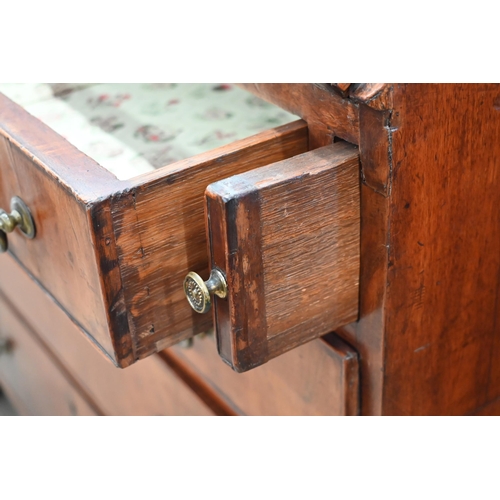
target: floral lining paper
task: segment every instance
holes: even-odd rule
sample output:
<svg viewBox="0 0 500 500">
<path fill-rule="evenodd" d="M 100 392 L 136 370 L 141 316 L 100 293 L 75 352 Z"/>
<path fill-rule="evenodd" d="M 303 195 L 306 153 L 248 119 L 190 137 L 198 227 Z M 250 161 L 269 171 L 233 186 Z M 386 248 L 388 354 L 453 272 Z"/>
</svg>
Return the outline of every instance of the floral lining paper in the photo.
<svg viewBox="0 0 500 500">
<path fill-rule="evenodd" d="M 268 103 L 233 85 L 227 84 L 107 84 L 0 84 L 0 91 L 19 104 L 120 179 L 127 179 L 169 164 L 298 119 L 280 108 Z"/>
</svg>

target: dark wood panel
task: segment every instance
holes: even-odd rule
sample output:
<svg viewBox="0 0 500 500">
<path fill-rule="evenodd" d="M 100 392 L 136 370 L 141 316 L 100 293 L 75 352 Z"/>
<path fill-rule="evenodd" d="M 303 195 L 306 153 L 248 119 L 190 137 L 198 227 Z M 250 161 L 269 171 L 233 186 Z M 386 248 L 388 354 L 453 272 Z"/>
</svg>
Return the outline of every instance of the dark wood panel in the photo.
<svg viewBox="0 0 500 500">
<path fill-rule="evenodd" d="M 386 304 L 385 345 L 384 414 L 466 414 L 500 395 L 500 350 L 498 318 L 498 293 L 500 289 L 500 212 L 498 205 L 500 186 L 500 85 L 432 85 L 416 84 L 395 87 L 393 115 L 400 115 L 399 123 L 393 125 L 392 146 L 392 182 L 390 202 L 389 260 Z"/>
<path fill-rule="evenodd" d="M 214 315 L 220 354 L 236 371 L 246 371 L 299 345 L 356 319 L 358 314 L 360 196 L 359 191 L 359 161 L 357 148 L 346 143 L 337 143 L 302 155 L 214 183 L 207 188 L 207 215 L 212 266 L 221 269 L 226 275 L 228 286 L 228 299 L 215 298 Z"/>
<path fill-rule="evenodd" d="M 248 372 L 239 374 L 223 363 L 217 355 L 214 336 L 196 337 L 191 348 L 186 349 L 176 346 L 168 350 L 188 365 L 208 382 L 239 413 L 250 415 L 357 415 L 359 411 L 359 388 L 358 357 L 354 350 L 335 335 L 331 334 L 322 339 L 318 339 L 301 346 L 267 363 Z"/>
</svg>

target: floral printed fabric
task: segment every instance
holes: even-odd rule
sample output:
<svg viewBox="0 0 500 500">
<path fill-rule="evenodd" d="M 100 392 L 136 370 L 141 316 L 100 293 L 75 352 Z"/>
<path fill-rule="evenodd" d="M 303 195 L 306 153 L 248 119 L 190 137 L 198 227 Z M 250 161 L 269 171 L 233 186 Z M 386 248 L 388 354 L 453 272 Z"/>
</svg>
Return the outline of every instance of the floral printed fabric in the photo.
<svg viewBox="0 0 500 500">
<path fill-rule="evenodd" d="M 143 173 L 295 120 L 297 117 L 261 100 L 249 93 L 231 84 L 165 84 L 0 84 L 0 91 L 18 103 L 120 179 L 127 179 Z"/>
</svg>

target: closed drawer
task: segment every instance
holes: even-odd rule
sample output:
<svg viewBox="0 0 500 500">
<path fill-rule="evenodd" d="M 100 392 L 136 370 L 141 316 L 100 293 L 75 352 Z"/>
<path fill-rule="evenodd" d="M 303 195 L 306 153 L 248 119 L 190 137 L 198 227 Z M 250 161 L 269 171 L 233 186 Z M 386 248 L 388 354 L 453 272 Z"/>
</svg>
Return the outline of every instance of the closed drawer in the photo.
<svg viewBox="0 0 500 500">
<path fill-rule="evenodd" d="M 46 410 L 39 403 L 43 402 L 50 392 L 51 397 L 46 400 L 54 414 L 65 414 L 75 406 L 79 414 L 90 411 L 77 396 L 69 398 L 68 394 L 75 394 L 73 390 L 60 374 L 58 381 L 64 391 L 51 379 L 47 379 L 49 374 L 58 373 L 39 347 L 29 352 L 30 357 L 22 360 L 22 365 L 17 362 L 18 357 L 24 354 L 24 344 L 33 346 L 37 343 L 31 337 L 37 337 L 57 363 L 91 400 L 97 412 L 107 415 L 209 415 L 233 413 L 228 407 L 208 394 L 202 394 L 203 400 L 156 354 L 125 370 L 118 370 L 101 355 L 95 347 L 79 334 L 77 326 L 60 309 L 49 296 L 40 289 L 11 257 L 6 255 L 4 259 L 4 272 L 0 273 L 0 296 L 7 297 L 8 307 L 2 302 L 0 330 L 2 334 L 19 336 L 23 343 L 20 347 L 16 344 L 12 358 L 8 355 L 0 357 L 0 381 L 20 394 L 24 394 L 22 402 L 33 414 L 42 414 Z M 12 310 L 18 311 L 18 315 L 24 317 L 24 322 L 34 333 L 30 336 L 23 332 L 27 328 L 14 319 Z M 8 328 L 3 317 L 8 319 Z M 29 391 L 24 387 L 30 384 Z"/>
<path fill-rule="evenodd" d="M 359 411 L 359 370 L 357 352 L 332 333 L 323 338 L 312 341 L 245 373 L 236 373 L 228 366 L 222 363 L 216 353 L 215 340 L 213 336 L 195 337 L 192 346 L 187 349 L 177 346 L 167 350 L 191 367 L 193 371 L 204 378 L 211 386 L 238 413 L 249 415 L 357 415 Z"/>
<path fill-rule="evenodd" d="M 55 361 L 45 349 L 30 329 L 11 309 L 0 296 L 0 383 L 19 412 L 24 415 L 40 415 L 45 416 L 56 415 L 94 415 L 99 414 L 99 410 L 93 405 L 68 381 Z"/>
<path fill-rule="evenodd" d="M 72 320 L 117 365 L 123 367 L 211 327 L 210 318 L 197 315 L 191 311 L 183 296 L 182 281 L 188 271 L 205 272 L 208 268 L 207 248 L 203 212 L 203 191 L 213 181 L 300 154 L 308 149 L 307 125 L 301 121 L 281 126 L 129 179 L 121 180 L 6 97 L 0 96 L 0 206 L 7 210 L 13 196 L 21 198 L 29 208 L 36 227 L 35 239 L 27 239 L 16 230 L 8 235 L 9 251 L 31 276 L 49 293 Z M 134 140 L 162 140 L 169 137 L 157 133 L 153 127 L 139 127 Z M 117 123 L 103 120 L 104 126 L 112 128 Z"/>
</svg>

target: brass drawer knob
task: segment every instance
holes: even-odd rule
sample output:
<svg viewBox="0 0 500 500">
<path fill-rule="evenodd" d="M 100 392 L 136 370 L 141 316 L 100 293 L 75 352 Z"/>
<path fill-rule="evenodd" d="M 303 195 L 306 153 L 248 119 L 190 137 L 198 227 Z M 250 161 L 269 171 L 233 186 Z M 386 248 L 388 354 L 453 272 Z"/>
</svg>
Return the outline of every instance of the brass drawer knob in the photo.
<svg viewBox="0 0 500 500">
<path fill-rule="evenodd" d="M 8 241 L 5 233 L 12 233 L 17 227 L 27 238 L 32 239 L 35 235 L 35 227 L 33 219 L 27 205 L 18 197 L 13 197 L 10 204 L 11 214 L 0 208 L 0 252 L 5 252 L 8 247 Z"/>
<path fill-rule="evenodd" d="M 208 280 L 204 281 L 197 273 L 191 272 L 188 273 L 184 281 L 184 292 L 191 307 L 198 313 L 207 313 L 211 307 L 211 294 L 214 294 L 221 298 L 226 298 L 227 294 L 227 283 L 224 275 L 219 269 L 213 269 Z"/>
</svg>

